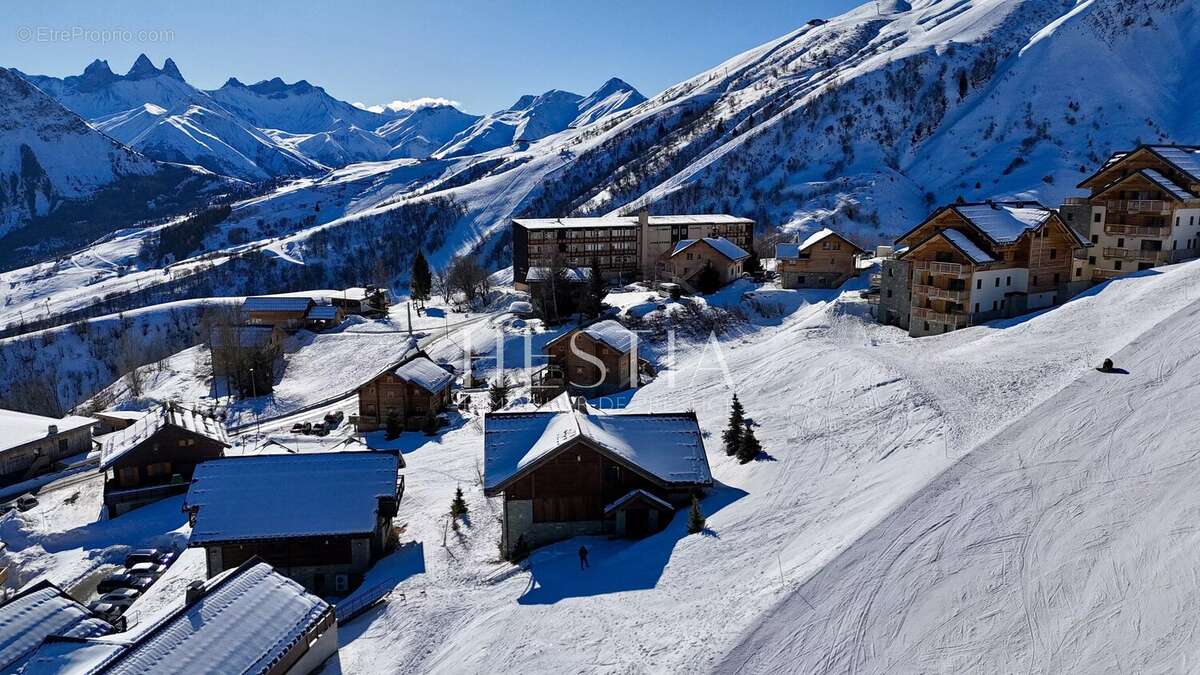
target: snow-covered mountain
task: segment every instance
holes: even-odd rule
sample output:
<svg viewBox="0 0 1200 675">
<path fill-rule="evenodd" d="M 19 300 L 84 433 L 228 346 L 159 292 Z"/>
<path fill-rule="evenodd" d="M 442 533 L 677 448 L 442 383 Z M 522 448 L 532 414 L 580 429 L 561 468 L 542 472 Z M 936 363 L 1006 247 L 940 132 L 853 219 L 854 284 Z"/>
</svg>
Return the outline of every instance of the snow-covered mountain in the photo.
<svg viewBox="0 0 1200 675">
<path fill-rule="evenodd" d="M 118 227 L 160 212 L 172 204 L 187 203 L 198 191 L 220 184 L 213 176 L 184 167 L 157 163 L 99 132 L 14 72 L 0 67 L 0 183 L 0 264 L 22 259 L 25 249 L 53 250 L 62 245 L 78 245 Z"/>
<path fill-rule="evenodd" d="M 376 132 L 388 141 L 391 146 L 388 156 L 392 158 L 427 158 L 457 135 L 478 121 L 481 117 L 464 113 L 453 106 L 440 104 L 420 107 L 412 111 L 405 111 L 395 119 L 378 128 Z"/>
<path fill-rule="evenodd" d="M 603 116 L 633 107 L 646 99 L 637 90 L 617 78 L 613 78 L 587 97 L 560 90 L 552 90 L 537 96 L 524 95 L 511 107 L 485 116 L 457 135 L 435 154 L 440 157 L 447 158 L 478 154 L 507 146 L 522 141 L 535 141 L 566 129 L 590 124 Z"/>
<path fill-rule="evenodd" d="M 264 129 L 275 129 L 295 134 L 312 134 L 330 131 L 352 125 L 360 129 L 373 130 L 390 121 L 396 115 L 390 111 L 379 113 L 368 111 L 332 97 L 322 88 L 303 80 L 290 84 L 277 77 L 247 85 L 232 77 L 220 88 L 206 93 L 228 110 L 238 115 L 255 126 Z"/>
<path fill-rule="evenodd" d="M 153 159 L 197 165 L 219 174 L 249 181 L 258 181 L 285 175 L 303 175 L 325 171 L 325 166 L 276 141 L 249 121 L 229 111 L 206 93 L 187 83 L 174 62 L 168 58 L 160 70 L 144 55 L 140 55 L 126 75 L 115 75 L 105 61 L 94 61 L 82 75 L 60 79 L 44 76 L 23 76 L 59 100 L 64 106 L 90 121 L 94 127 Z"/>
</svg>

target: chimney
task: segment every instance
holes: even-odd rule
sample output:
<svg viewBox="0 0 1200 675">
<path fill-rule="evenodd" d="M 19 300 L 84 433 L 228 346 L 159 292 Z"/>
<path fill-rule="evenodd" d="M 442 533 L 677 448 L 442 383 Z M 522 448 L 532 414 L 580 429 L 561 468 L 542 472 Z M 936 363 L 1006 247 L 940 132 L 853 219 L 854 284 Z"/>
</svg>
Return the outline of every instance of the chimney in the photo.
<svg viewBox="0 0 1200 675">
<path fill-rule="evenodd" d="M 573 406 L 574 410 L 583 414 L 588 414 L 588 410 L 587 403 L 585 398 L 581 396 L 578 396 L 573 399 Z"/>
<path fill-rule="evenodd" d="M 48 427 L 48 435 L 52 436 L 58 434 L 58 426 L 55 424 L 49 424 Z"/>
<path fill-rule="evenodd" d="M 187 605 L 191 605 L 203 598 L 206 592 L 205 583 L 200 580 L 194 580 L 188 583 L 185 593 L 185 601 Z"/>
<path fill-rule="evenodd" d="M 640 228 L 644 228 L 648 227 L 648 216 L 649 218 L 648 208 L 642 207 L 637 211 L 638 224 Z"/>
</svg>

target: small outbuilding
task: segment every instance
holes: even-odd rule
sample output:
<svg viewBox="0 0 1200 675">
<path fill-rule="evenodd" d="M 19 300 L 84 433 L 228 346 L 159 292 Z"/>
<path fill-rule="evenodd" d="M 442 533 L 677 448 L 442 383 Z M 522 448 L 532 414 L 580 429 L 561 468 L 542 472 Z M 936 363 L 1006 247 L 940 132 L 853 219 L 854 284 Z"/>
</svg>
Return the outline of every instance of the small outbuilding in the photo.
<svg viewBox="0 0 1200 675">
<path fill-rule="evenodd" d="M 296 330 L 306 327 L 308 313 L 316 303 L 313 298 L 305 296 L 252 296 L 245 299 L 242 306 L 242 311 L 247 323 L 254 325 L 276 326 L 288 330 Z"/>
<path fill-rule="evenodd" d="M 0 486 L 17 483 L 51 471 L 59 460 L 91 450 L 93 428 L 99 421 L 90 417 L 72 416 L 58 418 L 0 409 Z"/>
<path fill-rule="evenodd" d="M 381 374 L 360 386 L 358 390 L 359 413 L 351 420 L 359 432 L 375 431 L 387 427 L 389 418 L 394 416 L 402 428 L 412 430 L 421 429 L 428 416 L 440 414 L 449 405 L 454 377 L 451 373 L 431 360 L 422 352 L 398 366 Z"/>
<path fill-rule="evenodd" d="M 543 350 L 548 357 L 548 364 L 531 376 L 533 399 L 538 402 L 550 400 L 565 391 L 590 398 L 607 395 L 636 386 L 642 363 L 638 356 L 638 336 L 615 320 L 609 319 L 569 331 L 548 342 Z"/>
</svg>

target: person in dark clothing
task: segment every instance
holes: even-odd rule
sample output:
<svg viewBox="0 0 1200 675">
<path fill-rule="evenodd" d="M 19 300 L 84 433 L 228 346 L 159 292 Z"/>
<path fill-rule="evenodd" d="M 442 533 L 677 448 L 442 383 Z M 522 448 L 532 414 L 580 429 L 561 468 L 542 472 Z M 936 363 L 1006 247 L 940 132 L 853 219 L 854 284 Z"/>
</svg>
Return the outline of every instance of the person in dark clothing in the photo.
<svg viewBox="0 0 1200 675">
<path fill-rule="evenodd" d="M 588 551 L 586 547 L 581 545 L 579 549 L 578 553 L 580 560 L 580 566 L 581 570 L 587 569 L 589 567 L 588 560 Z"/>
</svg>

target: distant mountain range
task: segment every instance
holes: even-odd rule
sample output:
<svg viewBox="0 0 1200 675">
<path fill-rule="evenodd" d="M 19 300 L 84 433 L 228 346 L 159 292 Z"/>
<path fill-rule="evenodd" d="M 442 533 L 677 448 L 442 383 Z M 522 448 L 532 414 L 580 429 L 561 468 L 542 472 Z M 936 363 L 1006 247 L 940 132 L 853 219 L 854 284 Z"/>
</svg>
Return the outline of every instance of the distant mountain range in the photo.
<svg viewBox="0 0 1200 675">
<path fill-rule="evenodd" d="M 247 85 L 232 77 L 218 90 L 199 90 L 186 81 L 175 62 L 168 57 L 160 69 L 142 54 L 125 75 L 115 74 L 104 60 L 93 61 L 81 75 L 62 78 L 21 74 L 28 80 L 103 132 L 152 159 L 198 165 L 217 174 L 248 181 L 260 181 L 275 177 L 313 175 L 356 162 L 406 158 L 422 159 L 434 156 L 457 157 L 492 151 L 519 141 L 535 140 L 642 102 L 646 99 L 628 84 L 614 78 L 587 97 L 555 90 L 538 96 L 523 96 L 513 107 L 483 117 L 467 114 L 450 105 L 438 104 L 403 110 L 371 111 L 331 97 L 325 90 L 304 80 L 289 84 L 278 78 Z"/>
</svg>

